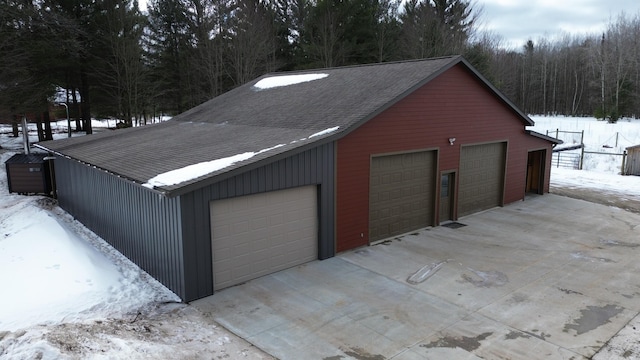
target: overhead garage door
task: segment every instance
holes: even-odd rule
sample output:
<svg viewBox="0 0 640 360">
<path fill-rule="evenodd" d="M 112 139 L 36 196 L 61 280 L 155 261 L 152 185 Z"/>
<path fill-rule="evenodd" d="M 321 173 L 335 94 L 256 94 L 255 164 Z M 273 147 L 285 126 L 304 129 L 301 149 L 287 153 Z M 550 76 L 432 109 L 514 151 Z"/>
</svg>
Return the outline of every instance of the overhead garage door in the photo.
<svg viewBox="0 0 640 360">
<path fill-rule="evenodd" d="M 211 219 L 214 291 L 278 271 L 317 259 L 318 242 L 317 209 L 317 193 L 316 186 L 302 187 L 214 201 L 210 203 Z"/>
<path fill-rule="evenodd" d="M 369 241 L 375 241 L 427 226 L 433 225 L 434 203 L 434 179 L 436 158 L 435 151 L 416 152 L 373 157 L 371 162 L 370 179 L 369 228 Z"/>
<path fill-rule="evenodd" d="M 458 215 L 462 216 L 501 205 L 504 181 L 506 143 L 496 143 L 468 146 L 463 146 L 461 152 L 460 180 L 459 185 Z"/>
</svg>

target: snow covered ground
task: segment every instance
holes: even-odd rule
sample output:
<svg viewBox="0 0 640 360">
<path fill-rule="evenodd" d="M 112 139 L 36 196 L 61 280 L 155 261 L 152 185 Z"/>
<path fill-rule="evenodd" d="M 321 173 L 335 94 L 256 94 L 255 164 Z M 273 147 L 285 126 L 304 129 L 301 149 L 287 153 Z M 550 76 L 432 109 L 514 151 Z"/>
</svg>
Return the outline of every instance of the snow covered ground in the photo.
<svg viewBox="0 0 640 360">
<path fill-rule="evenodd" d="M 21 138 L 10 138 L 10 127 L 0 125 L 0 233 L 0 283 L 3 287 L 0 299 L 0 359 L 95 359 L 118 358 L 142 359 L 161 358 L 237 358 L 266 359 L 271 358 L 218 326 L 210 316 L 179 302 L 179 298 L 156 281 L 57 206 L 53 200 L 40 196 L 24 196 L 8 193 L 4 161 L 22 149 Z M 610 198 L 623 198 L 640 203 L 640 177 L 617 175 L 616 156 L 601 155 L 591 158 L 585 171 L 552 168 L 551 186 L 554 193 L 563 189 L 586 191 Z M 640 144 L 640 120 L 631 119 L 609 124 L 591 118 L 535 117 L 536 125 L 533 130 L 544 133 L 548 130 L 585 131 L 585 143 L 589 149 L 620 152 L 627 146 Z M 66 136 L 66 122 L 55 126 L 57 138 Z M 104 122 L 95 122 L 94 127 L 98 129 L 107 127 Z M 31 141 L 36 141 L 35 133 L 30 133 Z M 614 147 L 617 136 L 618 146 Z"/>
<path fill-rule="evenodd" d="M 535 122 L 535 126 L 528 129 L 551 136 L 561 138 L 564 142 L 563 146 L 574 144 L 580 144 L 581 134 L 562 133 L 566 132 L 584 132 L 585 152 L 596 152 L 609 153 L 613 155 L 593 154 L 585 153 L 583 164 L 583 170 L 617 174 L 621 172 L 622 156 L 612 154 L 622 154 L 628 146 L 640 145 L 640 119 L 623 118 L 615 124 L 610 124 L 605 121 L 599 121 L 592 117 L 556 117 L 530 116 Z M 575 150 L 571 153 L 580 154 L 580 150 Z"/>
<path fill-rule="evenodd" d="M 6 127 L 0 127 L 0 249 L 0 282 L 3 296 L 0 296 L 0 359 L 112 359 L 117 358 L 146 359 L 177 358 L 241 358 L 264 359 L 270 358 L 244 341 L 224 330 L 208 316 L 181 302 L 178 297 L 57 206 L 53 200 L 43 196 L 25 196 L 9 193 L 4 162 L 22 149 L 21 139 L 10 138 Z M 37 141 L 36 133 L 30 133 L 30 141 Z M 57 133 L 54 138 L 66 137 L 65 133 Z"/>
<path fill-rule="evenodd" d="M 622 161 L 622 156 L 616 155 L 592 154 L 585 154 L 582 171 L 555 167 L 552 163 L 551 176 L 551 191 L 563 195 L 583 198 L 587 200 L 620 207 L 631 211 L 640 212 L 640 176 L 620 176 Z M 628 147 L 640 144 L 640 119 L 626 118 L 622 119 L 615 124 L 610 124 L 605 121 L 599 121 L 592 117 L 559 117 L 530 116 L 535 122 L 535 126 L 528 129 L 556 137 L 556 133 L 566 144 L 579 144 L 582 134 L 572 134 L 563 132 L 584 132 L 584 143 L 586 151 L 620 154 Z M 580 150 L 570 151 L 579 154 Z"/>
</svg>

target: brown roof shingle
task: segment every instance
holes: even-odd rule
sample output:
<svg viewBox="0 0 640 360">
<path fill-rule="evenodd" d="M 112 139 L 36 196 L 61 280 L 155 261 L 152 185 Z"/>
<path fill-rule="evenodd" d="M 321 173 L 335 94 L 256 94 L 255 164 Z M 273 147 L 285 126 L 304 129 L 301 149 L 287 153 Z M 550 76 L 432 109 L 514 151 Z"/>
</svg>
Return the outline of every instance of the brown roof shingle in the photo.
<svg viewBox="0 0 640 360">
<path fill-rule="evenodd" d="M 92 165 L 139 183 L 144 183 L 156 175 L 193 164 L 227 157 L 246 152 L 256 152 L 280 144 L 284 145 L 198 178 L 174 185 L 162 186 L 158 191 L 171 192 L 200 181 L 210 182 L 213 177 L 266 159 L 275 155 L 296 152 L 345 135 L 452 66 L 462 62 L 522 117 L 524 123 L 534 123 L 478 74 L 460 55 L 433 59 L 367 65 L 297 72 L 269 74 L 212 99 L 183 113 L 164 123 L 136 128 L 125 129 L 88 136 L 41 143 L 40 147 Z M 293 85 L 260 90 L 254 86 L 259 80 L 272 76 L 311 73 L 329 74 L 325 78 Z M 310 135 L 339 125 L 338 131 L 308 139 Z"/>
</svg>

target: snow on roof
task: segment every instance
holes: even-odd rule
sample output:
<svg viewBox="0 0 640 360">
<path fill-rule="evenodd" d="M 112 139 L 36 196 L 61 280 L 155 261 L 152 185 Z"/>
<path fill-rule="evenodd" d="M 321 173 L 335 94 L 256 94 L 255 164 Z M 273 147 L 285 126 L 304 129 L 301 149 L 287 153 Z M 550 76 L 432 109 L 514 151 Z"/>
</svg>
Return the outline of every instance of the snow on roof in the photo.
<svg viewBox="0 0 640 360">
<path fill-rule="evenodd" d="M 336 127 L 329 128 L 313 134 L 308 137 L 309 138 L 320 136 L 331 133 L 339 129 L 339 126 L 334 126 Z"/>
<path fill-rule="evenodd" d="M 256 153 L 252 152 L 246 152 L 239 154 L 206 162 L 202 162 L 166 172 L 158 175 L 148 180 L 143 186 L 150 188 L 157 186 L 166 186 L 173 185 L 188 181 L 208 174 L 230 166 L 237 162 L 245 160 L 255 156 Z"/>
<path fill-rule="evenodd" d="M 255 152 L 246 152 L 227 157 L 217 159 L 186 166 L 181 168 L 162 173 L 148 180 L 143 186 L 150 188 L 168 186 L 180 184 L 204 176 L 231 166 L 239 162 L 250 159 L 256 155 L 284 146 L 286 144 L 280 144 Z M 291 141 L 290 145 L 300 141 L 304 141 L 312 138 L 329 134 L 339 129 L 339 125 L 315 133 L 305 138 Z"/>
<path fill-rule="evenodd" d="M 202 162 L 166 172 L 158 175 L 148 180 L 143 186 L 150 188 L 174 185 L 198 178 L 233 165 L 238 162 L 249 159 L 258 154 L 272 150 L 276 148 L 284 146 L 284 144 L 278 144 L 278 145 L 255 152 L 247 152 L 231 156 L 210 161 Z"/>
<path fill-rule="evenodd" d="M 287 86 L 321 79 L 329 76 L 329 74 L 321 73 L 314 74 L 301 74 L 295 75 L 273 76 L 265 78 L 257 82 L 254 86 L 255 87 L 261 90 Z"/>
</svg>

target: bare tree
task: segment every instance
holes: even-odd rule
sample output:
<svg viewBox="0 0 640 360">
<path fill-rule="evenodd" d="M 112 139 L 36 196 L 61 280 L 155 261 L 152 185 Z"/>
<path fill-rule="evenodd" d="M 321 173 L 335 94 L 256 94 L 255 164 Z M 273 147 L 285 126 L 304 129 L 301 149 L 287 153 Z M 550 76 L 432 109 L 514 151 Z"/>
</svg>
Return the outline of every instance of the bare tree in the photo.
<svg viewBox="0 0 640 360">
<path fill-rule="evenodd" d="M 233 4 L 232 19 L 228 28 L 224 30 L 223 36 L 229 47 L 225 53 L 227 62 L 227 72 L 236 85 L 243 84 L 266 72 L 274 71 L 278 64 L 275 57 L 276 49 L 276 44 L 273 12 L 263 3 L 258 0 L 238 0 Z"/>
</svg>

